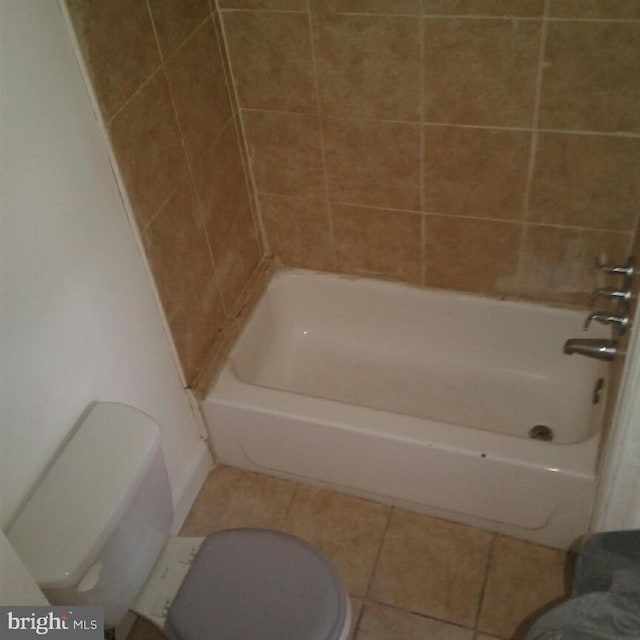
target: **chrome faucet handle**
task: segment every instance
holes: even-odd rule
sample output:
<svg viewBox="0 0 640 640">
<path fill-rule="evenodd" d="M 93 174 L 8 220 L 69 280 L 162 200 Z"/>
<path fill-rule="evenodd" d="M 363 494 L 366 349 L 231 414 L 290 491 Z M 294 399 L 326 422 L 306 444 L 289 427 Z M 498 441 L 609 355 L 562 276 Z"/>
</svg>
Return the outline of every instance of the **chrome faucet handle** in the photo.
<svg viewBox="0 0 640 640">
<path fill-rule="evenodd" d="M 625 265 L 611 265 L 603 263 L 599 256 L 596 260 L 596 267 L 605 273 L 623 275 L 629 279 L 634 273 L 633 258 L 629 257 Z"/>
<path fill-rule="evenodd" d="M 601 297 L 613 300 L 618 300 L 624 303 L 628 303 L 631 297 L 631 291 L 627 289 L 616 289 L 612 287 L 603 287 L 595 290 L 592 294 L 590 300 L 590 306 L 593 306 L 596 300 Z"/>
<path fill-rule="evenodd" d="M 629 323 L 629 319 L 628 315 L 616 315 L 603 312 L 592 312 L 587 317 L 584 324 L 583 329 L 585 332 L 588 328 L 593 320 L 605 325 L 612 324 L 617 325 L 618 334 L 622 335 L 625 331 Z"/>
</svg>

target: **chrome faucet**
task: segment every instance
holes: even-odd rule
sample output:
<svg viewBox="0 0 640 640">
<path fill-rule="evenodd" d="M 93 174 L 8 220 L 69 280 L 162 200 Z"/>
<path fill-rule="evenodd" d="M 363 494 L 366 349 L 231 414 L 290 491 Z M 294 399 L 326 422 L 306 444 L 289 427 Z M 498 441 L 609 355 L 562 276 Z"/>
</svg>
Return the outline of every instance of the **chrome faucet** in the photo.
<svg viewBox="0 0 640 640">
<path fill-rule="evenodd" d="M 594 320 L 602 324 L 616 324 L 618 329 L 618 333 L 622 335 L 629 323 L 629 317 L 626 315 L 617 315 L 604 312 L 592 312 L 587 317 L 584 324 L 583 329 L 585 331 L 589 328 L 590 324 Z"/>
<path fill-rule="evenodd" d="M 564 345 L 563 352 L 568 355 L 577 354 L 584 355 L 588 357 L 608 361 L 612 361 L 615 357 L 617 353 L 617 344 L 615 340 L 597 339 L 568 339 Z"/>
<path fill-rule="evenodd" d="M 591 307 L 600 298 L 616 301 L 617 313 L 598 310 L 591 313 L 586 318 L 583 328 L 585 332 L 594 321 L 607 325 L 611 324 L 615 325 L 617 335 L 623 335 L 630 325 L 629 310 L 632 295 L 632 279 L 636 273 L 633 257 L 630 257 L 624 265 L 604 264 L 599 258 L 596 262 L 597 268 L 609 275 L 622 277 L 622 286 L 618 288 L 612 287 L 605 287 L 597 288 L 593 293 L 590 300 Z M 575 353 L 602 360 L 611 361 L 616 357 L 618 350 L 616 341 L 604 339 L 570 339 L 565 342 L 563 350 L 565 354 L 570 355 Z"/>
<path fill-rule="evenodd" d="M 608 274 L 619 275 L 630 279 L 635 273 L 633 257 L 629 257 L 625 265 L 617 265 L 605 264 L 599 256 L 596 260 L 596 268 L 603 272 Z"/>
<path fill-rule="evenodd" d="M 611 300 L 617 300 L 623 303 L 628 303 L 631 298 L 631 291 L 627 289 L 625 290 L 621 290 L 610 287 L 603 287 L 595 290 L 592 294 L 590 300 L 591 307 L 599 297 L 610 299 Z"/>
</svg>

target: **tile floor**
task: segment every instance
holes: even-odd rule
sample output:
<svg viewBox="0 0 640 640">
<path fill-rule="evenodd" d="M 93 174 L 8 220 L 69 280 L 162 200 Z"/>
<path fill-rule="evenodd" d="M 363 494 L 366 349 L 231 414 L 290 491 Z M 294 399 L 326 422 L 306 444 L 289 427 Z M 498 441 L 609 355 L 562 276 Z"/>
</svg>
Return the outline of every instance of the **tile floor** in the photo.
<svg viewBox="0 0 640 640">
<path fill-rule="evenodd" d="M 198 536 L 220 529 L 247 526 L 269 527 L 293 533 L 307 540 L 325 552 L 339 568 L 350 593 L 353 611 L 351 640 L 507 640 L 523 638 L 530 620 L 543 608 L 566 596 L 570 582 L 570 557 L 566 553 L 451 522 L 268 476 L 219 465 L 207 479 L 183 527 L 182 534 Z M 129 640 L 157 640 L 160 636 L 146 622 L 138 621 Z"/>
</svg>

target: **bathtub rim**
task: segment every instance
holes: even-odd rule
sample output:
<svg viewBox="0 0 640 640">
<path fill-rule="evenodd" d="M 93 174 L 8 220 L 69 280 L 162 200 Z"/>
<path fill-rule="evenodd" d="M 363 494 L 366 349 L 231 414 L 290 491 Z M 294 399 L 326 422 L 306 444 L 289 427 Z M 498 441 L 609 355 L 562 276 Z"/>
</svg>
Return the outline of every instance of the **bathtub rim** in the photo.
<svg viewBox="0 0 640 640">
<path fill-rule="evenodd" d="M 513 462 L 549 472 L 561 472 L 576 478 L 595 480 L 600 430 L 581 442 L 567 444 L 539 441 L 506 434 L 418 418 L 407 415 L 319 398 L 246 383 L 237 377 L 232 368 L 230 356 L 217 381 L 204 398 L 204 402 L 222 403 L 227 406 L 248 409 L 256 408 L 275 416 L 281 415 L 326 422 L 334 427 L 362 433 L 372 433 L 381 438 L 391 438 L 449 450 L 486 459 Z M 425 434 L 426 425 L 430 431 Z"/>
<path fill-rule="evenodd" d="M 567 328 L 558 340 L 582 330 L 583 320 L 581 311 L 577 308 L 569 308 L 527 300 L 520 300 L 509 298 L 494 298 L 475 293 L 445 290 L 431 287 L 424 287 L 410 283 L 376 279 L 362 275 L 339 274 L 295 268 L 280 268 L 274 272 L 260 299 L 249 313 L 244 326 L 221 366 L 218 376 L 230 366 L 238 380 L 248 385 L 299 394 L 306 398 L 313 397 L 333 401 L 328 395 L 307 394 L 303 391 L 292 391 L 283 386 L 264 384 L 251 378 L 255 373 L 246 370 L 247 346 L 243 339 L 249 329 L 255 334 L 254 324 L 261 313 L 270 308 L 274 300 L 282 300 L 280 291 L 284 294 L 284 301 L 288 303 L 290 294 L 295 302 L 300 284 L 308 290 L 305 283 L 320 280 L 323 294 L 333 287 L 353 286 L 357 292 L 361 286 L 365 296 L 385 296 L 388 292 L 392 301 L 397 300 L 396 296 L 409 296 L 410 305 L 422 304 L 422 298 L 426 298 L 436 308 L 452 303 L 456 305 L 477 305 L 481 313 L 487 309 L 498 309 L 502 323 L 506 315 L 531 311 L 536 314 L 552 314 L 552 323 L 572 321 L 576 326 Z M 592 408 L 579 420 L 586 428 L 580 438 L 568 440 L 559 430 L 555 435 L 565 440 L 561 444 L 572 445 L 587 441 L 594 437 L 599 440 L 603 431 L 607 400 Z M 563 362 L 552 363 L 560 367 L 559 382 L 574 377 L 578 358 L 563 355 L 559 342 L 558 353 Z M 303 312 L 302 316 L 293 315 L 285 308 L 283 315 L 278 317 L 295 325 L 308 322 Z M 590 331 L 594 337 L 603 338 L 611 337 L 611 328 L 595 324 Z M 595 365 L 601 367 L 607 363 L 580 362 L 581 371 L 583 363 L 591 372 L 587 374 L 593 377 Z M 540 423 L 555 423 L 538 415 L 526 429 Z M 201 395 L 202 401 L 211 393 L 218 380 L 214 380 Z M 530 371 L 533 375 L 546 374 L 538 362 Z M 608 368 L 595 375 L 605 378 L 607 387 L 610 381 L 610 373 Z M 498 368 L 515 366 L 513 362 L 498 360 Z M 384 412 L 385 407 L 369 407 Z M 428 416 L 420 417 L 416 415 L 417 419 L 431 420 Z M 523 432 L 518 438 L 529 440 Z M 357 407 L 366 406 L 347 402 Z M 495 430 L 508 435 L 508 431 Z M 584 406 L 585 397 L 579 403 Z M 592 386 L 596 380 L 595 376 L 591 381 Z"/>
</svg>

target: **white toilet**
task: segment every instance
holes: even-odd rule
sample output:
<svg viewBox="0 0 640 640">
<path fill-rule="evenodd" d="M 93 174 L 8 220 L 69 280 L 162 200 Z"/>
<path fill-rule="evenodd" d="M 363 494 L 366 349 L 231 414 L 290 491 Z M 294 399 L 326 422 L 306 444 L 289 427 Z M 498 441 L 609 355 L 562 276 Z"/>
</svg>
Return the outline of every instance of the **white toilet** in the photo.
<svg viewBox="0 0 640 640">
<path fill-rule="evenodd" d="M 96 403 L 58 457 L 6 535 L 52 604 L 104 606 L 105 626 L 115 626 L 130 608 L 155 623 L 172 640 L 347 640 L 350 624 L 350 604 L 342 580 L 329 560 L 304 541 L 284 533 L 263 529 L 233 529 L 212 534 L 204 538 L 168 537 L 172 516 L 170 487 L 160 448 L 160 428 L 150 417 L 130 407 L 113 403 Z"/>
</svg>

